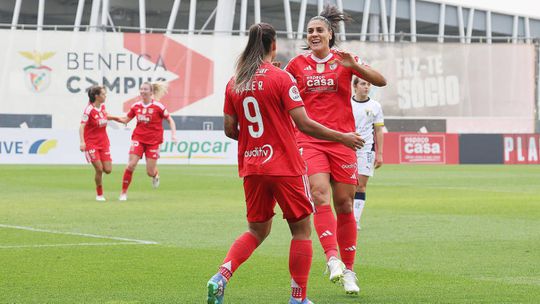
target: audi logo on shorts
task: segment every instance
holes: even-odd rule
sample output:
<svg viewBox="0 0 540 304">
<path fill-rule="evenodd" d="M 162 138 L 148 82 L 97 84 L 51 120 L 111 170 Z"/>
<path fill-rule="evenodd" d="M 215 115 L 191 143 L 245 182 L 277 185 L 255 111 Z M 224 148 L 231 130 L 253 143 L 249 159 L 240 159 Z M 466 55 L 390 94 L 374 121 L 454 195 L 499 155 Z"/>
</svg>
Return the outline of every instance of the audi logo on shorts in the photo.
<svg viewBox="0 0 540 304">
<path fill-rule="evenodd" d="M 341 165 L 341 168 L 345 169 L 349 169 L 356 168 L 357 166 L 357 164 L 355 163 L 351 164 L 345 164 Z"/>
</svg>

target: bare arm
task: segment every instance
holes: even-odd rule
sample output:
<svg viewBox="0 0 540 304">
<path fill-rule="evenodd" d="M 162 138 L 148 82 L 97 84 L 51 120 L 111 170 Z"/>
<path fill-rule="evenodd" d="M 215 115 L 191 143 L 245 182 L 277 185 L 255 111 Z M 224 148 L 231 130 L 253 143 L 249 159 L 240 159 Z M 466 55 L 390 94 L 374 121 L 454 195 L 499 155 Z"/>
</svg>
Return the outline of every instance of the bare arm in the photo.
<svg viewBox="0 0 540 304">
<path fill-rule="evenodd" d="M 366 65 L 360 64 L 356 62 L 352 68 L 361 74 L 363 79 L 367 81 L 376 86 L 381 87 L 386 86 L 387 83 L 385 78 L 377 71 Z"/>
<path fill-rule="evenodd" d="M 385 78 L 379 72 L 368 66 L 363 64 L 358 63 L 354 58 L 351 53 L 343 51 L 339 51 L 338 53 L 343 59 L 338 62 L 342 65 L 353 69 L 362 75 L 362 78 L 367 81 L 376 86 L 381 87 L 385 86 L 387 83 Z"/>
<path fill-rule="evenodd" d="M 80 151 L 83 152 L 86 150 L 86 146 L 84 138 L 84 133 L 85 123 L 81 123 L 79 128 L 80 144 Z"/>
<path fill-rule="evenodd" d="M 116 122 L 125 124 L 129 123 L 132 119 L 127 116 L 122 116 L 124 117 L 118 116 L 116 116 L 107 114 L 107 119 L 109 120 L 116 121 Z"/>
<path fill-rule="evenodd" d="M 176 125 L 173 118 L 169 115 L 167 119 L 168 122 L 171 130 L 171 141 L 175 142 L 177 141 L 176 136 Z"/>
<path fill-rule="evenodd" d="M 107 114 L 107 119 L 110 120 L 125 124 L 124 120 L 128 118 L 126 117 L 115 116 Z"/>
<path fill-rule="evenodd" d="M 224 129 L 226 136 L 232 139 L 237 140 L 238 140 L 239 131 L 238 128 L 238 121 L 236 116 L 225 114 L 224 117 Z"/>
<path fill-rule="evenodd" d="M 379 126 L 375 126 L 375 130 L 374 128 L 375 134 L 376 151 L 375 164 L 375 168 L 380 168 L 383 164 L 383 147 L 384 135 L 382 130 L 384 126 L 380 125 Z"/>
<path fill-rule="evenodd" d="M 328 128 L 311 119 L 308 117 L 304 107 L 298 107 L 290 110 L 289 112 L 296 125 L 301 132 L 319 139 L 327 140 L 341 143 L 354 150 L 360 148 L 364 145 L 364 141 L 358 134 L 353 132 L 349 133 L 342 133 Z"/>
</svg>

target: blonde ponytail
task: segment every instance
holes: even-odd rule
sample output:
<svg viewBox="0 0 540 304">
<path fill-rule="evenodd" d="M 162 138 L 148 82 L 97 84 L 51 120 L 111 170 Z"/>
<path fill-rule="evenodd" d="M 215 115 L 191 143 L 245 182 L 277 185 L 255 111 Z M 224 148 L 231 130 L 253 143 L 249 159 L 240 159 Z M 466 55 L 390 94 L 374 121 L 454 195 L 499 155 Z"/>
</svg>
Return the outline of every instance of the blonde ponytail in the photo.
<svg viewBox="0 0 540 304">
<path fill-rule="evenodd" d="M 168 83 L 161 81 L 157 81 L 159 82 L 145 82 L 141 85 L 148 85 L 150 88 L 154 99 L 156 100 L 160 100 L 163 96 L 167 94 L 168 90 Z"/>
</svg>

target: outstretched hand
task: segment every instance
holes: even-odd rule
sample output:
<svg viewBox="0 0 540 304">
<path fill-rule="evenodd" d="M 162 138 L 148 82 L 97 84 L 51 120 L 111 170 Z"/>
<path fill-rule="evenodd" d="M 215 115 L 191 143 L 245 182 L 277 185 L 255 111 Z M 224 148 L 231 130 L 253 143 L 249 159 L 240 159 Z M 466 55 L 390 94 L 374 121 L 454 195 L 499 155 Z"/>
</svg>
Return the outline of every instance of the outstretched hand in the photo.
<svg viewBox="0 0 540 304">
<path fill-rule="evenodd" d="M 342 59 L 336 60 L 341 66 L 348 67 L 348 68 L 353 67 L 356 63 L 356 61 L 353 55 L 349 52 L 338 50 L 337 49 L 336 54 Z"/>
</svg>

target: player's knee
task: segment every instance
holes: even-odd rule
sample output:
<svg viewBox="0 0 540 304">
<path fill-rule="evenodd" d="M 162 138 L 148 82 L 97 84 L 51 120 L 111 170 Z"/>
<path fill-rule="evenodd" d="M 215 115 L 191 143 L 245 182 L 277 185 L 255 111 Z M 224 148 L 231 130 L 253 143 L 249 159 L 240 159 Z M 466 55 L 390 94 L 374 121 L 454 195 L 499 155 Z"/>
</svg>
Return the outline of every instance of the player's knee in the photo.
<svg viewBox="0 0 540 304">
<path fill-rule="evenodd" d="M 334 196 L 334 206 L 337 214 L 338 213 L 349 213 L 353 211 L 353 198 L 352 196 L 343 194 L 345 195 L 342 195 Z"/>
<path fill-rule="evenodd" d="M 134 171 L 136 167 L 136 163 L 128 163 L 127 167 L 126 169 L 133 172 Z"/>
<path fill-rule="evenodd" d="M 103 171 L 105 174 L 110 174 L 112 170 L 112 168 L 104 168 Z"/>
</svg>

